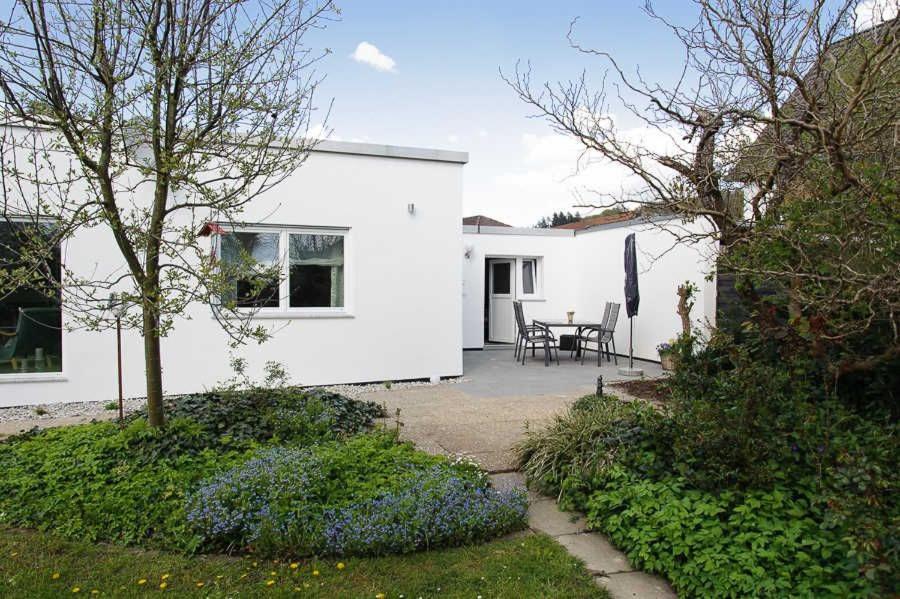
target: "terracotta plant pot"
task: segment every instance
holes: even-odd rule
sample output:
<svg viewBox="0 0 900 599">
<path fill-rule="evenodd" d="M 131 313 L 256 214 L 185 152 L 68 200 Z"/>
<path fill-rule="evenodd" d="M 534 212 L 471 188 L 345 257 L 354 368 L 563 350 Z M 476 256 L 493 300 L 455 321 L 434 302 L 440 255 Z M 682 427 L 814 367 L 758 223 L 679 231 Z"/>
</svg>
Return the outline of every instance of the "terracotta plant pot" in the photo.
<svg viewBox="0 0 900 599">
<path fill-rule="evenodd" d="M 675 366 L 675 359 L 674 355 L 670 352 L 660 353 L 660 360 L 663 370 L 668 371 L 674 370 Z"/>
</svg>

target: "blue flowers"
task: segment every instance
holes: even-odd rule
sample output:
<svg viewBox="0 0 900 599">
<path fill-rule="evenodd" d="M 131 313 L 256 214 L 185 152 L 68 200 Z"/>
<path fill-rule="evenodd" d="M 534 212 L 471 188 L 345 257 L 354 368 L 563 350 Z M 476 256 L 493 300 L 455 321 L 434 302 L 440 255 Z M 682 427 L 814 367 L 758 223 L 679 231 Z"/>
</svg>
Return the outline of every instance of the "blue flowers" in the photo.
<svg viewBox="0 0 900 599">
<path fill-rule="evenodd" d="M 250 460 L 204 482 L 187 500 L 187 521 L 204 538 L 209 546 L 238 549 L 250 546 L 263 553 L 380 555 L 482 541 L 524 527 L 527 500 L 520 491 L 500 492 L 490 488 L 484 477 L 472 468 L 423 455 L 408 446 L 389 444 L 373 435 L 346 443 L 305 448 L 274 448 L 261 451 Z"/>
</svg>

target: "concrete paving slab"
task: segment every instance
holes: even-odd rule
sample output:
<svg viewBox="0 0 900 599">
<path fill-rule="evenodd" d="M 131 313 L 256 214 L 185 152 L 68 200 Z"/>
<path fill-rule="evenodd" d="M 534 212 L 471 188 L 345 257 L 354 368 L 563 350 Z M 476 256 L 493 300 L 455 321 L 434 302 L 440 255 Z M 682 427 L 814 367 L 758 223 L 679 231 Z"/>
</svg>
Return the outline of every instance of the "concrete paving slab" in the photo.
<svg viewBox="0 0 900 599">
<path fill-rule="evenodd" d="M 569 535 L 586 531 L 586 521 L 581 515 L 563 512 L 559 510 L 554 500 L 548 499 L 534 502 L 529 506 L 528 515 L 528 523 L 530 528 L 553 537 L 564 535 Z"/>
<path fill-rule="evenodd" d="M 567 548 L 570 553 L 585 562 L 587 569 L 593 573 L 606 574 L 635 571 L 633 567 L 628 560 L 625 554 L 614 548 L 603 535 L 596 533 L 579 533 L 581 534 L 563 535 L 556 537 L 557 542 Z"/>
<path fill-rule="evenodd" d="M 607 589 L 614 599 L 677 599 L 677 595 L 666 581 L 659 577 L 639 571 L 611 574 L 607 576 L 599 576 L 595 578 L 597 584 Z"/>
</svg>

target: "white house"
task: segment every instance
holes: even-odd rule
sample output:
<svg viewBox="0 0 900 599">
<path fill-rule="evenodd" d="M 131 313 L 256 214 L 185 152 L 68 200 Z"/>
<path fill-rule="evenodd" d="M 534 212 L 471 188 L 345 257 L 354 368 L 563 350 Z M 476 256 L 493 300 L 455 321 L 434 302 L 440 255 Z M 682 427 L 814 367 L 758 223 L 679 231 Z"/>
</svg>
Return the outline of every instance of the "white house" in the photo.
<svg viewBox="0 0 900 599">
<path fill-rule="evenodd" d="M 267 342 L 232 348 L 210 307 L 196 302 L 176 322 L 173 330 L 162 342 L 164 392 L 176 394 L 206 389 L 232 376 L 229 364 L 231 356 L 246 358 L 251 376 L 259 378 L 267 361 L 282 363 L 296 384 L 312 385 L 453 377 L 463 374 L 463 350 L 483 349 L 489 342 L 514 342 L 512 300 L 523 300 L 527 318 L 561 318 L 574 309 L 578 320 L 600 319 L 605 301 L 623 302 L 623 243 L 626 233 L 637 232 L 641 278 L 642 307 L 634 328 L 635 356 L 656 360 L 655 346 L 678 332 L 675 289 L 685 279 L 704 286 L 694 313 L 698 321 L 714 316 L 714 285 L 703 281 L 708 268 L 701 248 L 675 244 L 671 236 L 650 224 L 628 221 L 577 229 L 528 229 L 488 225 L 460 226 L 466 153 L 380 145 L 325 141 L 319 144 L 301 169 L 253 202 L 242 216 L 246 226 L 217 225 L 209 239 L 223 258 L 240 245 L 260 261 L 281 265 L 282 278 L 272 281 L 272 299 L 253 316 L 273 333 Z M 0 299 L 0 406 L 111 399 L 117 395 L 116 338 L 112 331 L 92 332 L 73 326 L 63 290 L 62 307 L 25 290 Z M 122 272 L 123 264 L 110 232 L 103 227 L 82 230 L 59 250 L 67 271 L 79 274 Z M 143 344 L 137 331 L 124 332 L 124 395 L 141 397 L 145 392 Z M 11 243 L 10 227 L 18 226 L 14 213 L 0 218 L 0 265 L 4 244 Z M 622 310 L 615 337 L 618 354 L 627 352 L 627 320 Z"/>
<path fill-rule="evenodd" d="M 527 319 L 563 320 L 569 311 L 575 311 L 575 321 L 600 323 L 606 301 L 622 304 L 614 336 L 618 354 L 628 354 L 629 326 L 624 307 L 624 239 L 630 233 L 636 233 L 641 300 L 638 315 L 633 322 L 634 357 L 658 361 L 657 345 L 679 334 L 681 326 L 676 310 L 678 286 L 688 280 L 699 287 L 692 316 L 697 327 L 715 322 L 715 282 L 706 276 L 712 269 L 708 261 L 712 248 L 708 242 L 691 245 L 677 242 L 665 217 L 648 221 L 616 217 L 587 219 L 582 223 L 556 228 L 544 229 L 483 225 L 484 217 L 470 217 L 463 226 L 464 260 L 463 280 L 464 348 L 479 349 L 490 343 L 512 343 L 516 339 L 512 302 L 521 299 Z M 678 228 L 702 226 L 677 224 Z"/>
<path fill-rule="evenodd" d="M 251 375 L 258 378 L 267 360 L 280 362 L 298 385 L 450 377 L 462 374 L 461 283 L 462 234 L 460 230 L 464 153 L 345 142 L 321 142 L 302 168 L 281 184 L 254 201 L 242 216 L 248 225 L 232 232 L 244 242 L 257 244 L 252 253 L 262 259 L 286 257 L 288 246 L 309 243 L 328 246 L 327 270 L 340 276 L 319 277 L 314 266 L 285 265 L 285 283 L 272 306 L 260 309 L 255 316 L 274 332 L 269 341 L 233 349 L 208 305 L 194 304 L 162 342 L 164 392 L 179 393 L 205 389 L 232 376 L 228 360 L 232 354 L 247 358 Z M 116 338 L 111 331 L 68 330 L 64 294 L 62 315 L 56 314 L 55 323 L 62 321 L 62 333 L 44 333 L 42 347 L 24 347 L 17 359 L 0 361 L 0 406 L 88 400 L 109 400 L 116 396 Z M 77 273 L 112 272 L 121 267 L 120 255 L 107 228 L 99 227 L 81 231 L 60 250 L 67 269 Z M 3 298 L 0 308 L 0 347 L 15 340 L 16 327 L 33 321 L 19 317 L 19 308 L 35 307 L 34 314 L 47 314 L 46 304 L 27 295 Z M 130 330 L 124 337 L 124 395 L 141 397 L 145 392 L 141 336 Z M 293 275 L 305 276 L 309 292 L 303 297 L 290 297 L 286 281 Z"/>
</svg>

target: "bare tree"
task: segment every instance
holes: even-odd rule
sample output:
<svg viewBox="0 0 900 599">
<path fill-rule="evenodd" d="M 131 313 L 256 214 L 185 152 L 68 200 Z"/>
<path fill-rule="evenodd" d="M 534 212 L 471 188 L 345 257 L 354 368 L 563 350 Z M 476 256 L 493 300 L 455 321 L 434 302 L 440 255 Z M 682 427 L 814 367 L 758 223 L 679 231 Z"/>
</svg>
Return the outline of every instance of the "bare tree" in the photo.
<svg viewBox="0 0 900 599">
<path fill-rule="evenodd" d="M 236 220 L 247 204 L 301 166 L 314 142 L 306 139 L 320 77 L 313 67 L 328 50 L 315 51 L 304 42 L 307 34 L 334 19 L 338 13 L 331 0 L 18 0 L 0 29 L 0 85 L 5 122 L 2 138 L 4 217 L 29 220 L 39 232 L 18 245 L 19 266 L 0 275 L 0 294 L 23 285 L 64 286 L 66 310 L 85 326 L 100 328 L 106 321 L 102 310 L 111 289 L 119 292 L 141 309 L 127 320 L 143 334 L 149 421 L 154 427 L 164 424 L 160 341 L 190 301 L 217 303 L 221 321 L 235 340 L 264 334 L 246 318 L 230 318 L 225 312 L 235 308 L 225 293 L 237 272 L 253 266 L 248 263 L 232 267 L 216 263 L 208 243 L 199 237 L 203 222 Z M 109 230 L 127 268 L 117 272 L 86 274 L 64 270 L 59 280 L 46 275 L 48 258 L 58 245 L 92 226 Z"/>
<path fill-rule="evenodd" d="M 581 202 L 585 207 L 635 209 L 708 221 L 710 234 L 728 247 L 768 212 L 781 206 L 794 178 L 813 162 L 822 160 L 828 165 L 832 194 L 865 185 L 857 158 L 873 141 L 893 136 L 900 113 L 897 97 L 900 45 L 897 19 L 863 32 L 856 31 L 856 0 L 844 0 L 836 4 L 822 0 L 692 0 L 699 16 L 691 27 L 670 22 L 647 3 L 644 11 L 674 34 L 684 48 L 684 65 L 673 82 L 661 83 L 648 82 L 639 71 L 628 73 L 622 61 L 606 52 L 585 46 L 575 40 L 573 21 L 568 37 L 573 49 L 602 61 L 603 75 L 599 89 L 591 89 L 586 72 L 575 80 L 535 84 L 530 65 L 518 65 L 513 76 L 502 75 L 515 92 L 557 131 L 580 141 L 586 152 L 619 165 L 640 184 L 615 196 L 601 195 L 598 202 Z M 632 116 L 643 128 L 668 141 L 661 149 L 628 136 L 610 115 L 616 110 Z"/>
</svg>

